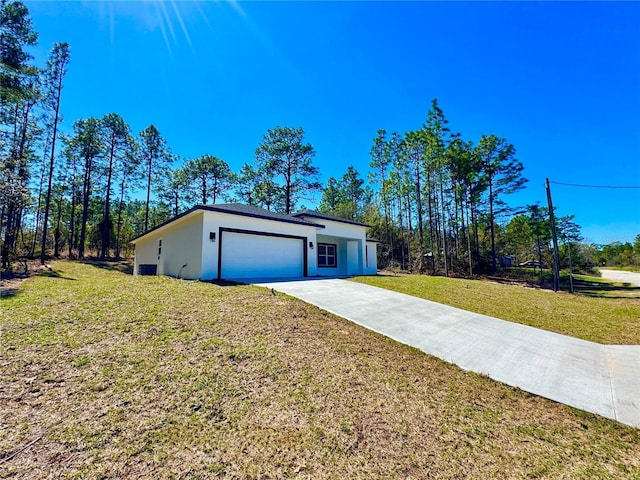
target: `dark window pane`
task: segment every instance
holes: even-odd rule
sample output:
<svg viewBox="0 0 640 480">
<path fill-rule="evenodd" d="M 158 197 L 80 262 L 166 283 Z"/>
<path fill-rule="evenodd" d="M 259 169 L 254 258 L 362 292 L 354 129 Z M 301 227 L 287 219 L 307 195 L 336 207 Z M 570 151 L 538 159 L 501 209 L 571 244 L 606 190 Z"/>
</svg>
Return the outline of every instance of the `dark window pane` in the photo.
<svg viewBox="0 0 640 480">
<path fill-rule="evenodd" d="M 336 245 L 330 244 L 322 244 L 318 243 L 318 267 L 337 267 L 336 251 L 337 249 Z"/>
</svg>

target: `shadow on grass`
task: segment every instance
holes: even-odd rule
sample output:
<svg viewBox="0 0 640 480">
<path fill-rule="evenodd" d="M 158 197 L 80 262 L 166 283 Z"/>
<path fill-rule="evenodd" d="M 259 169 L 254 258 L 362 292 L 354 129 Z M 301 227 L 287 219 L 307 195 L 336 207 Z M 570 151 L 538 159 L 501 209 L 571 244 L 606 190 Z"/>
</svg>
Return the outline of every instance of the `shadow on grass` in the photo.
<svg viewBox="0 0 640 480">
<path fill-rule="evenodd" d="M 378 273 L 374 276 L 377 277 L 382 277 L 395 278 L 400 277 L 407 274 L 408 273 L 395 273 L 391 272 L 393 273 Z"/>
<path fill-rule="evenodd" d="M 497 283 L 507 285 L 517 285 L 535 289 L 549 290 L 553 290 L 553 280 L 543 278 L 541 282 L 539 279 L 525 279 L 509 277 L 485 276 L 484 279 Z"/>
<path fill-rule="evenodd" d="M 126 260 L 109 261 L 91 260 L 79 260 L 79 263 L 81 263 L 99 268 L 108 270 L 112 271 L 116 271 L 130 275 L 133 274 L 133 262 Z"/>
<path fill-rule="evenodd" d="M 20 289 L 17 287 L 9 287 L 7 288 L 0 288 L 0 298 L 10 298 L 16 296 L 19 292 L 20 294 Z"/>
<path fill-rule="evenodd" d="M 225 280 L 220 280 L 205 280 L 201 282 L 206 283 L 218 286 L 225 287 L 247 286 L 248 284 L 235 281 Z"/>
<path fill-rule="evenodd" d="M 627 283 L 618 284 L 614 283 L 596 282 L 574 279 L 574 290 L 576 294 L 593 297 L 612 298 L 623 299 L 640 298 L 640 288 Z M 568 281 L 563 280 L 561 283 L 561 290 L 568 291 L 569 287 Z"/>
<path fill-rule="evenodd" d="M 71 277 L 67 277 L 63 275 L 59 272 L 53 269 L 49 269 L 51 270 L 44 270 L 38 273 L 37 276 L 45 277 L 62 279 L 75 281 L 76 279 Z"/>
</svg>

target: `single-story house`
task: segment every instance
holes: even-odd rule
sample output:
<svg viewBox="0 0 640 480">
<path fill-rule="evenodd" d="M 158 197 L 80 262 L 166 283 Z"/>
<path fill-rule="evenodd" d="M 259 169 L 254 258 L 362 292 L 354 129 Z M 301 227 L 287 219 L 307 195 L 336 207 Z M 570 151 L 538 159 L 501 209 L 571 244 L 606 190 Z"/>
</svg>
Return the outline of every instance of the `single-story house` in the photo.
<svg viewBox="0 0 640 480">
<path fill-rule="evenodd" d="M 198 205 L 132 240 L 135 247 L 135 274 L 151 274 L 168 275 L 186 279 L 212 280 L 217 279 L 276 278 L 354 275 L 375 275 L 377 271 L 377 241 L 366 238 L 367 225 L 313 211 L 304 211 L 290 215 L 272 212 L 257 207 L 240 204 Z"/>
</svg>

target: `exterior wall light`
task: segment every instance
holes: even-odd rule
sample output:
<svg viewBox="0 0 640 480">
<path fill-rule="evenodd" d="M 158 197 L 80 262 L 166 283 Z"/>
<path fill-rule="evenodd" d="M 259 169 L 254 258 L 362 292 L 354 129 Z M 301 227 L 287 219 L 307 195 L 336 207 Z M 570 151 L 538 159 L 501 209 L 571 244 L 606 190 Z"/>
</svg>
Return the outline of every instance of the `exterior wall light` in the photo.
<svg viewBox="0 0 640 480">
<path fill-rule="evenodd" d="M 312 241 L 310 241 L 309 244 L 309 248 L 312 249 L 314 248 L 314 245 Z"/>
<path fill-rule="evenodd" d="M 211 242 L 215 242 L 216 240 L 216 233 L 214 232 L 210 232 L 209 234 L 209 238 Z"/>
</svg>

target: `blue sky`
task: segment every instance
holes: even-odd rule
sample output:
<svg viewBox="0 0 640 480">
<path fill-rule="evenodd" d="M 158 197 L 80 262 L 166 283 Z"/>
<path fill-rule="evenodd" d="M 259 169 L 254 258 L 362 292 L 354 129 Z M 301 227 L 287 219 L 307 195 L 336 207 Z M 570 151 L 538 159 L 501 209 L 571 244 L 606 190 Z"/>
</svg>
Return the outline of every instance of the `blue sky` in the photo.
<svg viewBox="0 0 640 480">
<path fill-rule="evenodd" d="M 135 133 L 154 123 L 175 153 L 189 159 L 208 153 L 226 160 L 234 170 L 251 161 L 265 131 L 276 126 L 302 126 L 317 152 L 314 163 L 321 169 L 322 179 L 341 176 L 350 164 L 366 177 L 372 140 L 379 128 L 402 133 L 422 126 L 432 99 L 437 97 L 453 131 L 460 132 L 464 139 L 477 141 L 482 134 L 496 134 L 513 144 L 530 180 L 526 190 L 510 197 L 509 204 L 545 203 L 544 178 L 567 183 L 598 185 L 640 185 L 640 2 L 445 2 L 142 2 L 26 2 L 41 40 L 33 53 L 43 62 L 54 41 L 69 41 L 72 58 L 61 103 L 67 132 L 75 119 L 115 112 L 124 117 Z M 552 185 L 554 201 L 560 215 L 575 214 L 587 240 L 595 242 L 630 241 L 640 232 L 640 189 L 583 189 Z"/>
</svg>

